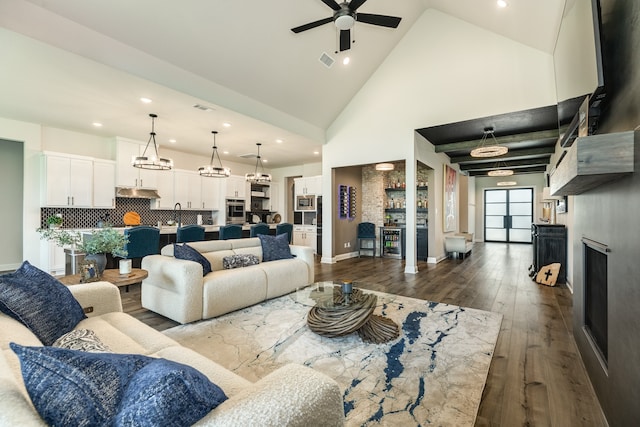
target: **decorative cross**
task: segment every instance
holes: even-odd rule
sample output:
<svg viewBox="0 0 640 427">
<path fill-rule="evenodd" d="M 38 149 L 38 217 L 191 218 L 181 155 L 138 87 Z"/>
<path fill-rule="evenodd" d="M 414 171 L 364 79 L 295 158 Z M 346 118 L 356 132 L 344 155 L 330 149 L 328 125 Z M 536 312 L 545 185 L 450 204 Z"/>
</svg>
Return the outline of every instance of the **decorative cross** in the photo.
<svg viewBox="0 0 640 427">
<path fill-rule="evenodd" d="M 549 277 L 553 274 L 550 269 L 548 270 L 543 274 L 546 276 L 545 279 L 547 281 L 549 281 Z"/>
</svg>

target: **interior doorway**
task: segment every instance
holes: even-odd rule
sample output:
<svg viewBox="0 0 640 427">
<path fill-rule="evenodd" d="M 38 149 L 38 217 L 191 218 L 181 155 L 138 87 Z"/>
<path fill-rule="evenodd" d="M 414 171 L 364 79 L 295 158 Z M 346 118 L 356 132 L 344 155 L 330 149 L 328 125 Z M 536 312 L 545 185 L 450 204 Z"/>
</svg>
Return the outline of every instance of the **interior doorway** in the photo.
<svg viewBox="0 0 640 427">
<path fill-rule="evenodd" d="M 533 188 L 519 188 L 515 189 L 489 189 L 485 190 L 484 205 L 484 231 L 485 241 L 490 242 L 506 242 L 531 243 L 531 225 L 533 221 Z"/>
<path fill-rule="evenodd" d="M 7 271 L 17 269 L 23 259 L 23 206 L 24 146 L 24 142 L 0 139 L 0 192 L 2 196 L 3 205 L 1 217 L 5 228 L 3 232 L 3 243 L 0 247 L 0 271 Z"/>
</svg>

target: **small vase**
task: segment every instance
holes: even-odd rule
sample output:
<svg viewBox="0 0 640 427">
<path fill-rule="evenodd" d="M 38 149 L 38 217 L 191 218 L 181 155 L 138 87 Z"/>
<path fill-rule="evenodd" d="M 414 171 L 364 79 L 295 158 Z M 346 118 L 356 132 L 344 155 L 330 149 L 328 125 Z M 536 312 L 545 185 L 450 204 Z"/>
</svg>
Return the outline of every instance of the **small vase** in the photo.
<svg viewBox="0 0 640 427">
<path fill-rule="evenodd" d="M 94 262 L 100 276 L 102 275 L 106 267 L 107 260 L 106 255 L 105 253 L 101 253 L 97 254 L 89 254 L 85 256 L 85 260 L 90 260 Z"/>
</svg>

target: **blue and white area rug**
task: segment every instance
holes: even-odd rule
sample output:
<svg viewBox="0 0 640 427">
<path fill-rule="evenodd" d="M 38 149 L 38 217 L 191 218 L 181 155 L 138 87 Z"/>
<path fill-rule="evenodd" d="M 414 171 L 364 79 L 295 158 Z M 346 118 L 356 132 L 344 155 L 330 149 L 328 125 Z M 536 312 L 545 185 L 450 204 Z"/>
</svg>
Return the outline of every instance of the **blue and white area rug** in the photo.
<svg viewBox="0 0 640 427">
<path fill-rule="evenodd" d="M 375 312 L 394 320 L 400 327 L 400 338 L 385 344 L 366 344 L 355 334 L 338 338 L 320 337 L 306 327 L 306 314 L 310 308 L 293 301 L 288 295 L 217 318 L 171 328 L 164 333 L 184 345 L 197 351 L 251 381 L 256 381 L 284 364 L 291 363 L 303 364 L 324 373 L 337 381 L 342 388 L 347 426 L 393 425 L 398 426 L 473 426 L 502 320 L 501 314 L 398 296 L 389 304 L 377 308 Z"/>
</svg>

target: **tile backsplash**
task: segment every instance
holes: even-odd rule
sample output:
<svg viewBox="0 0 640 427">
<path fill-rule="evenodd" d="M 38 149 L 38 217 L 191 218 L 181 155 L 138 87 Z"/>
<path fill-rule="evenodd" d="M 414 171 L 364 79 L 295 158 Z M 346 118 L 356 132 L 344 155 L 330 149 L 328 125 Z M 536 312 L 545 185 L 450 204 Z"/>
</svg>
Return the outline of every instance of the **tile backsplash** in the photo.
<svg viewBox="0 0 640 427">
<path fill-rule="evenodd" d="M 141 215 L 141 224 L 146 225 L 157 225 L 159 220 L 164 224 L 174 216 L 173 210 L 150 210 L 150 199 L 116 198 L 116 209 L 65 208 L 57 208 L 45 207 L 41 208 L 41 226 L 45 228 L 47 218 L 57 214 L 61 214 L 63 218 L 63 228 L 92 228 L 96 227 L 98 221 L 109 215 L 108 221 L 115 227 L 124 227 L 123 217 L 126 212 L 130 211 L 134 211 Z M 182 210 L 182 224 L 196 224 L 198 214 L 202 215 L 204 224 L 208 224 L 211 219 L 215 222 L 218 214 L 223 214 L 223 212 L 211 211 L 206 211 Z"/>
</svg>

